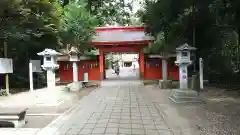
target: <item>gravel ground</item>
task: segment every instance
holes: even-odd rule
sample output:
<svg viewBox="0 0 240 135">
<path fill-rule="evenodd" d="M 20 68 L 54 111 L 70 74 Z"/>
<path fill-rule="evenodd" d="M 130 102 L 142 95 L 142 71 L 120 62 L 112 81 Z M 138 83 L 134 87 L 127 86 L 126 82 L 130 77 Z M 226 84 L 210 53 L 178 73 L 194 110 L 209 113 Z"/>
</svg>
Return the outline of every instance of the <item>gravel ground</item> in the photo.
<svg viewBox="0 0 240 135">
<path fill-rule="evenodd" d="M 222 89 L 210 88 L 206 88 L 201 94 L 205 102 L 201 104 L 175 104 L 167 98 L 171 92 L 170 90 L 160 90 L 157 88 L 149 88 L 149 89 L 153 95 L 155 95 L 155 102 L 159 107 L 162 112 L 165 116 L 167 123 L 172 126 L 172 128 L 176 130 L 177 134 L 184 135 L 239 135 L 240 131 L 240 98 L 236 92 L 232 91 L 226 91 Z"/>
<path fill-rule="evenodd" d="M 227 91 L 223 89 L 211 88 L 206 88 L 204 92 L 202 94 L 205 98 L 206 104 L 202 110 L 205 113 L 206 117 L 206 121 L 209 121 L 209 126 L 204 126 L 202 130 L 203 133 L 211 135 L 239 135 L 240 129 L 240 98 L 237 91 Z"/>
</svg>

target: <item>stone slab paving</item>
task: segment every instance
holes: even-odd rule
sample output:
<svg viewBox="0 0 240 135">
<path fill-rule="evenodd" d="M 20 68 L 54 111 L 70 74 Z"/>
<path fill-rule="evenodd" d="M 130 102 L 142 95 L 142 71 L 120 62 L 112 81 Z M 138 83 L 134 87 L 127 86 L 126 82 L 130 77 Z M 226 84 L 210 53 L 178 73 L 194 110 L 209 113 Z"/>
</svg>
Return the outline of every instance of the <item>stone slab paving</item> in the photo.
<svg viewBox="0 0 240 135">
<path fill-rule="evenodd" d="M 113 69 L 110 69 L 106 70 L 106 75 L 107 81 L 108 79 L 117 81 L 122 80 L 120 81 L 124 80 L 129 81 L 136 79 L 139 79 L 139 68 L 137 68 L 134 70 L 133 68 L 129 67 L 123 67 L 125 68 L 120 68 L 120 71 L 119 76 L 116 75 Z"/>
<path fill-rule="evenodd" d="M 72 111 L 48 125 L 46 128 L 37 133 L 37 135 L 88 135 L 88 134 L 95 135 L 173 135 L 173 134 L 169 127 L 168 127 L 157 109 L 151 101 L 152 100 L 145 99 L 139 90 L 142 86 L 135 81 L 130 81 L 125 83 L 120 83 L 120 86 L 116 81 L 114 86 L 111 82 L 110 85 L 105 84 L 105 86 L 92 92 L 92 93 L 83 99 Z"/>
<path fill-rule="evenodd" d="M 141 82 L 136 80 L 129 81 L 120 80 L 116 81 L 103 81 L 101 87 L 95 90 L 76 104 L 73 108 L 69 110 L 52 122 L 49 125 L 42 129 L 35 128 L 33 129 L 28 128 L 24 129 L 0 129 L 0 135 L 156 135 L 231 135 L 238 135 L 240 130 L 236 127 L 234 131 L 228 126 L 230 121 L 235 121 L 225 119 L 226 115 L 218 115 L 215 113 L 211 115 L 214 119 L 207 120 L 206 116 L 210 117 L 210 110 L 206 112 L 206 108 L 214 108 L 214 106 L 205 104 L 200 104 L 178 105 L 171 102 L 168 98 L 171 90 L 161 90 L 157 87 L 147 86 L 143 86 Z M 224 125 L 220 125 L 219 121 L 224 116 Z M 234 119 L 238 120 L 236 116 Z M 238 128 L 239 126 L 235 123 Z"/>
</svg>

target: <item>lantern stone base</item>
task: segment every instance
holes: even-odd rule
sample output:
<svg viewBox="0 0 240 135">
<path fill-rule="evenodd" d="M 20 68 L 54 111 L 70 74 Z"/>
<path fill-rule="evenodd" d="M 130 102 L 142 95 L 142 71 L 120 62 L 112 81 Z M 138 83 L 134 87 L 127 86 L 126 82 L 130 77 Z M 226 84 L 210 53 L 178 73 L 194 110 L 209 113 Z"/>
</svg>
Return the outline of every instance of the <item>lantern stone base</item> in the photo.
<svg viewBox="0 0 240 135">
<path fill-rule="evenodd" d="M 159 80 L 159 85 L 160 89 L 168 89 L 172 87 L 172 81 L 170 80 Z"/>
<path fill-rule="evenodd" d="M 181 90 L 183 89 L 173 89 L 172 92 L 171 96 L 169 98 L 175 103 L 201 103 L 202 101 L 198 93 L 199 92 L 197 92 L 193 90 L 187 89 Z"/>
<path fill-rule="evenodd" d="M 70 92 L 76 92 L 80 91 L 83 87 L 82 82 L 75 82 L 68 84 L 67 88 L 68 87 Z"/>
</svg>

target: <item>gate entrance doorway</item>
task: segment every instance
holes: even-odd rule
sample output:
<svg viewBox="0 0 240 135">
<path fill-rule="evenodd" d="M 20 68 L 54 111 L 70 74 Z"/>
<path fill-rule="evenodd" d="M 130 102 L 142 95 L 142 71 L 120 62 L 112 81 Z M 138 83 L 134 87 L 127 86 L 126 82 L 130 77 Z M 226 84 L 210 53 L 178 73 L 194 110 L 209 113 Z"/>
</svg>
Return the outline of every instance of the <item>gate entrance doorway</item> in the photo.
<svg viewBox="0 0 240 135">
<path fill-rule="evenodd" d="M 105 78 L 103 79 L 110 80 L 137 80 L 140 78 L 139 73 L 139 72 L 138 53 L 107 53 L 104 58 L 105 60 Z M 119 75 L 117 72 L 118 68 L 119 70 Z M 126 67 L 126 63 L 128 64 Z"/>
<path fill-rule="evenodd" d="M 112 80 L 134 80 L 138 79 L 145 80 L 162 80 L 162 60 L 161 56 L 155 57 L 150 56 L 150 54 L 145 54 L 144 56 L 143 48 L 149 45 L 149 43 L 153 41 L 152 37 L 145 34 L 145 26 L 125 26 L 123 27 L 100 27 L 96 28 L 96 34 L 92 40 L 89 44 L 94 47 L 98 48 L 98 53 L 92 57 L 86 57 L 88 56 L 81 57 L 81 60 L 77 63 L 78 67 L 78 80 L 83 81 L 86 77 L 89 81 Z M 72 63 L 69 59 L 69 57 L 67 54 L 64 59 L 59 60 L 60 65 L 59 69 L 60 79 L 61 82 L 68 83 L 73 81 L 73 76 Z M 174 65 L 175 57 L 173 54 L 173 59 L 169 58 L 167 62 L 168 63 L 167 70 L 168 77 L 172 80 L 178 80 L 179 76 L 179 71 L 175 64 Z M 119 58 L 117 62 L 120 67 L 120 73 L 118 77 L 113 71 L 114 65 L 109 63 L 108 59 L 113 55 Z M 128 59 L 129 55 L 133 55 L 132 59 Z M 134 72 L 132 69 L 135 67 Z M 116 64 L 116 61 L 113 62 Z"/>
<path fill-rule="evenodd" d="M 125 61 L 122 59 L 119 60 L 118 63 L 120 67 L 120 70 L 125 70 L 125 79 L 132 74 L 136 73 L 134 78 L 140 78 L 142 79 L 144 75 L 144 54 L 142 49 L 148 45 L 152 40 L 152 37 L 145 34 L 145 27 L 143 26 L 127 26 L 123 27 L 102 27 L 96 28 L 97 35 L 92 39 L 91 45 L 99 49 L 99 56 L 100 76 L 101 80 L 103 80 L 111 77 L 109 77 L 108 72 L 106 65 L 106 54 L 113 54 L 119 53 L 120 58 L 124 54 L 132 54 L 136 54 L 137 56 L 134 61 Z M 139 69 L 134 72 L 130 72 L 130 74 L 126 74 L 129 70 L 127 70 L 127 68 L 130 64 L 128 63 L 135 63 Z M 116 77 L 112 77 L 112 80 L 113 78 L 117 79 Z M 120 72 L 120 78 L 121 76 L 121 71 Z"/>
</svg>

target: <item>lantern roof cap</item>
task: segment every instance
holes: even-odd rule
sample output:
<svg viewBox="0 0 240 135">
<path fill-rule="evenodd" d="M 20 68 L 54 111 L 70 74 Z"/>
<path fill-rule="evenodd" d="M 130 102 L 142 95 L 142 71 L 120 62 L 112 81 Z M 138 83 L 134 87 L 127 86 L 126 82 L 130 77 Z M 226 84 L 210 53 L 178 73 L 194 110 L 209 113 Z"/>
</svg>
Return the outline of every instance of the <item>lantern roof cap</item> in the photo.
<svg viewBox="0 0 240 135">
<path fill-rule="evenodd" d="M 78 54 L 82 53 L 78 50 L 79 49 L 75 47 L 71 47 L 70 51 L 68 51 L 68 54 L 71 54 L 69 55 L 74 54 Z"/>
<path fill-rule="evenodd" d="M 186 43 L 182 45 L 177 48 L 176 47 L 176 51 L 182 51 L 187 50 L 191 51 L 192 50 L 197 50 L 195 49 L 197 48 L 193 47 L 190 46 Z"/>
<path fill-rule="evenodd" d="M 44 51 L 38 53 L 36 54 L 42 56 L 47 55 L 56 56 L 63 55 L 55 50 L 46 48 Z"/>
</svg>

